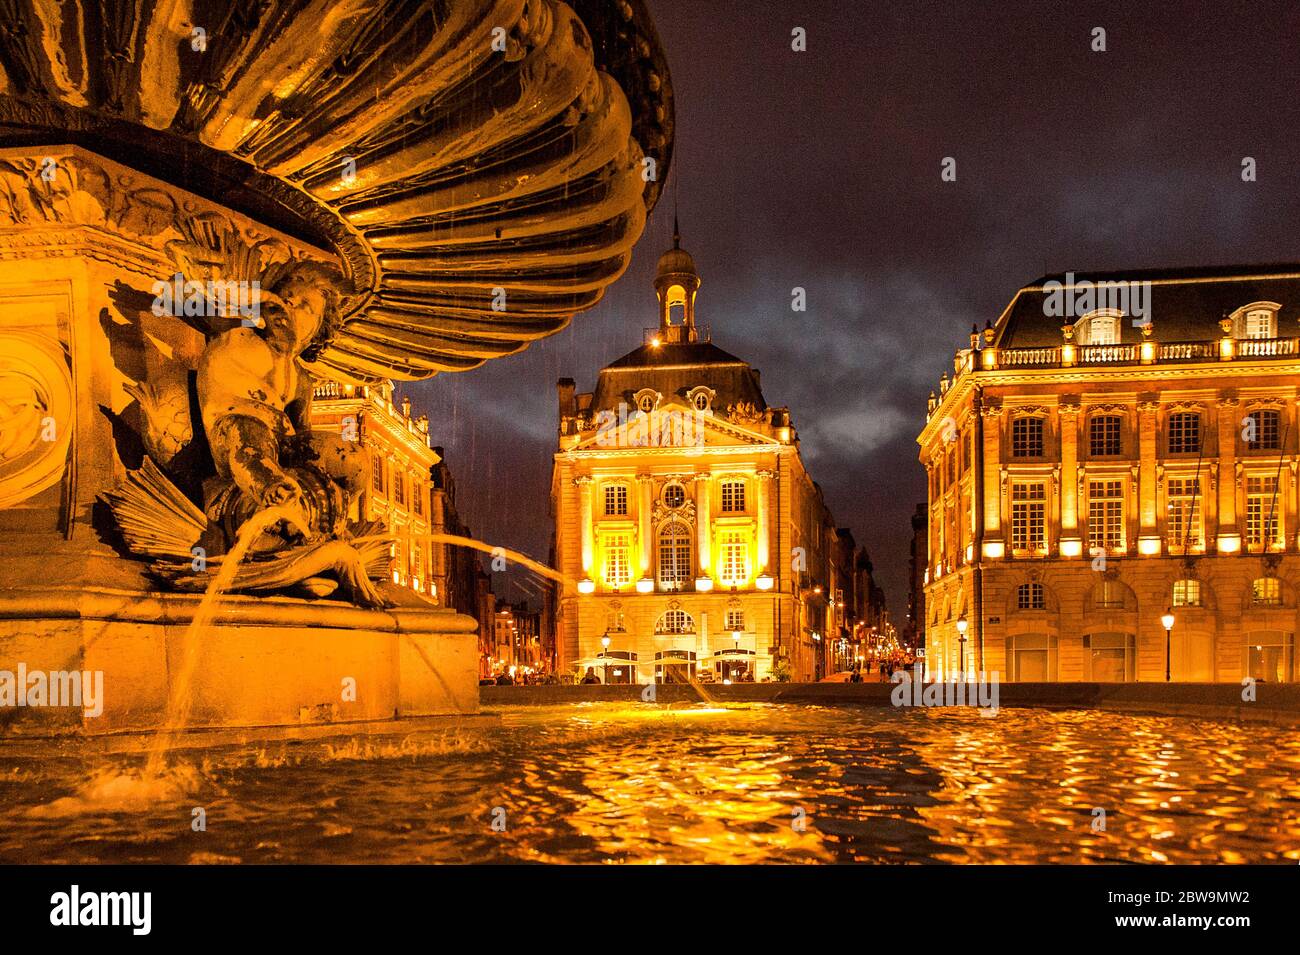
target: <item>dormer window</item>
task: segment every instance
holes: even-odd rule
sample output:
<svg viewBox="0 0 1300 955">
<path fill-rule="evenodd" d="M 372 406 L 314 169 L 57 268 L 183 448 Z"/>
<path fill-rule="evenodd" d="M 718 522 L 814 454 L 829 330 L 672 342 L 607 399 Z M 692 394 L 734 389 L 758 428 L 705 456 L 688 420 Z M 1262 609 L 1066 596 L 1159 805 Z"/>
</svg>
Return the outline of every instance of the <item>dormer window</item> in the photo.
<svg viewBox="0 0 1300 955">
<path fill-rule="evenodd" d="M 687 398 L 691 405 L 696 411 L 701 413 L 710 411 L 716 392 L 709 388 L 704 386 L 700 386 L 690 390 L 687 394 Z"/>
<path fill-rule="evenodd" d="M 1275 316 L 1272 311 L 1264 310 L 1246 312 L 1244 326 L 1244 337 L 1251 339 L 1268 339 L 1275 338 Z"/>
<path fill-rule="evenodd" d="M 1276 339 L 1278 328 L 1277 317 L 1281 304 L 1273 302 L 1255 302 L 1244 306 L 1233 313 L 1230 317 L 1233 336 L 1238 339 Z"/>
<path fill-rule="evenodd" d="M 1112 308 L 1084 316 L 1075 326 L 1075 340 L 1080 346 L 1095 345 L 1114 345 L 1120 343 L 1120 324 L 1122 313 Z"/>
<path fill-rule="evenodd" d="M 644 414 L 648 414 L 657 408 L 661 395 L 653 389 L 647 388 L 634 393 L 633 399 L 638 410 Z"/>
</svg>

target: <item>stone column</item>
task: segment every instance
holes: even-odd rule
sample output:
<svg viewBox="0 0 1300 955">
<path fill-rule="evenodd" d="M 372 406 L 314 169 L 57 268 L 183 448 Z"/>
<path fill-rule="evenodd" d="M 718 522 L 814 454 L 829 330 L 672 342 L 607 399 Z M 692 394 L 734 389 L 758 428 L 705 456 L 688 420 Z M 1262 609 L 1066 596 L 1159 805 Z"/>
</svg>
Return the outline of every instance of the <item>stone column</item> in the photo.
<svg viewBox="0 0 1300 955">
<path fill-rule="evenodd" d="M 697 545 L 698 551 L 697 559 L 700 576 L 708 576 L 712 568 L 710 531 L 711 517 L 711 496 L 712 476 L 709 472 L 695 475 L 696 494 Z"/>
<path fill-rule="evenodd" d="M 1242 547 L 1237 515 L 1237 482 L 1234 478 L 1237 470 L 1236 447 L 1239 402 L 1236 397 L 1226 396 L 1217 401 L 1217 433 L 1219 472 L 1217 503 L 1217 548 L 1225 552 L 1234 552 Z"/>
<path fill-rule="evenodd" d="M 1154 542 L 1158 550 L 1160 544 L 1157 529 L 1157 503 L 1156 470 L 1158 453 L 1157 442 L 1158 438 L 1157 417 L 1161 404 L 1151 396 L 1138 401 L 1138 478 L 1137 483 L 1138 551 L 1142 550 L 1144 538 Z"/>
<path fill-rule="evenodd" d="M 757 549 L 757 574 L 768 573 L 770 560 L 769 536 L 770 516 L 768 512 L 769 483 L 773 475 L 772 471 L 764 469 L 757 472 L 756 495 Z"/>
<path fill-rule="evenodd" d="M 637 474 L 636 479 L 638 490 L 638 534 L 640 546 L 640 577 L 653 577 L 652 565 L 653 555 L 652 516 L 653 478 L 648 474 Z"/>
<path fill-rule="evenodd" d="M 984 446 L 980 451 L 980 465 L 984 470 L 983 488 L 984 492 L 984 517 L 983 540 L 1005 548 L 1005 536 L 1002 519 L 1001 497 L 1002 493 L 1000 435 L 1002 420 L 1002 408 L 998 405 L 987 405 L 980 411 L 984 418 Z M 995 545 L 994 551 L 1000 549 Z"/>
<path fill-rule="evenodd" d="M 592 497 L 592 477 L 583 475 L 572 479 L 579 492 L 579 526 L 581 538 L 581 554 L 582 568 L 585 575 L 590 578 L 593 573 L 594 535 Z"/>
<path fill-rule="evenodd" d="M 1059 484 L 1060 502 L 1060 547 L 1062 556 L 1076 556 L 1082 553 L 1082 544 L 1078 529 L 1079 521 L 1078 440 L 1079 436 L 1080 406 L 1076 397 L 1070 395 L 1070 400 L 1058 407 L 1061 438 L 1061 476 Z"/>
</svg>

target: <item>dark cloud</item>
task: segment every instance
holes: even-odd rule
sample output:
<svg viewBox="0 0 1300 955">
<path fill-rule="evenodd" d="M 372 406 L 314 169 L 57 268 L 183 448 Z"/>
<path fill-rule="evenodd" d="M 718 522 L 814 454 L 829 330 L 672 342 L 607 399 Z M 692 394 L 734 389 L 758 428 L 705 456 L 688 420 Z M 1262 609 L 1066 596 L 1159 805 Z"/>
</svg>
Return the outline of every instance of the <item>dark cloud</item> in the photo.
<svg viewBox="0 0 1300 955">
<path fill-rule="evenodd" d="M 546 557 L 556 378 L 570 375 L 589 390 L 599 367 L 637 346 L 655 314 L 650 282 L 658 253 L 670 243 L 674 197 L 680 209 L 684 242 L 704 274 L 698 311 L 719 345 L 760 367 L 769 403 L 790 405 L 807 457 L 837 518 L 870 548 L 894 608 L 904 608 L 909 517 L 925 491 L 914 438 L 923 421 L 926 396 L 974 324 L 996 317 L 1019 286 L 1046 272 L 1294 260 L 1300 162 L 1292 142 L 1300 117 L 1300 11 L 1293 2 L 1148 4 L 905 2 L 780 3 L 648 0 L 669 55 L 677 99 L 678 131 L 673 179 L 625 275 L 601 304 L 553 338 L 466 375 L 446 375 L 409 388 L 460 478 L 461 507 L 479 537 Z M 792 287 L 807 289 L 808 312 L 790 312 Z M 794 26 L 807 29 L 808 52 L 789 50 Z M 1240 181 L 1244 156 L 1258 161 L 1258 182 Z M 957 159 L 957 182 L 940 182 L 944 156 Z M 1107 30 L 1107 53 L 1091 52 L 1091 30 Z"/>
</svg>

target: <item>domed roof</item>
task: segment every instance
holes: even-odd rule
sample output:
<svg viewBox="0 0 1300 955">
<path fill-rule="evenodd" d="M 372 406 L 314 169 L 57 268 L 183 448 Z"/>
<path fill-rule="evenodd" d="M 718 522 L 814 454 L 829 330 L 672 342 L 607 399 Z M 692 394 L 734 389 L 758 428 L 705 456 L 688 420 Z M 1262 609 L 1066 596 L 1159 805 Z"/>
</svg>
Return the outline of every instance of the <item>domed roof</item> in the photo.
<svg viewBox="0 0 1300 955">
<path fill-rule="evenodd" d="M 660 256 L 657 266 L 656 283 L 667 276 L 686 274 L 696 276 L 698 286 L 698 274 L 692 256 L 680 247 L 680 231 L 676 214 L 674 220 L 673 246 Z"/>
<path fill-rule="evenodd" d="M 657 269 L 657 275 L 662 276 L 677 273 L 697 273 L 692 256 L 686 251 L 676 246 L 663 253 L 659 259 Z"/>
</svg>

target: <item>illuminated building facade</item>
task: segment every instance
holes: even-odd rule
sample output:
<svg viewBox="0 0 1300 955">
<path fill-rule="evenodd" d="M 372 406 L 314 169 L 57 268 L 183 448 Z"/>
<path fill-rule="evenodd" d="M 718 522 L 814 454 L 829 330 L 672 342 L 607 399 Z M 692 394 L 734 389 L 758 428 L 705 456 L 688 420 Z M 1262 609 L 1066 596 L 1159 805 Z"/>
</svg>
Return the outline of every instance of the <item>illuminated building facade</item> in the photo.
<svg viewBox="0 0 1300 955">
<path fill-rule="evenodd" d="M 722 680 L 816 679 L 832 665 L 830 644 L 847 626 L 850 609 L 835 599 L 849 573 L 840 562 L 836 530 L 818 488 L 806 472 L 788 410 L 766 404 L 757 370 L 714 345 L 694 315 L 700 279 L 692 259 L 676 242 L 660 259 L 655 283 L 659 324 L 644 344 L 600 371 L 594 392 L 578 395 L 570 378 L 559 382 L 559 449 L 554 458 L 552 490 L 556 565 L 573 583 L 563 590 L 556 607 L 556 652 L 560 671 L 584 673 L 588 665 L 607 682 L 666 682 L 694 678 Z"/>
<path fill-rule="evenodd" d="M 358 441 L 369 451 L 371 483 L 359 501 L 359 519 L 379 520 L 392 531 L 398 540 L 391 573 L 394 582 L 471 616 L 478 616 L 475 579 L 478 563 L 472 551 L 419 539 L 421 534 L 440 533 L 470 536 L 456 514 L 454 481 L 441 456 L 441 449 L 430 446 L 428 416 L 412 417 L 409 397 L 395 403 L 392 382 L 358 386 L 322 381 L 313 394 L 312 427 L 337 432 Z"/>
<path fill-rule="evenodd" d="M 945 374 L 918 439 L 930 486 L 926 530 L 923 623 L 930 672 L 938 676 L 998 671 L 1003 679 L 1027 681 L 1155 681 L 1186 681 L 1293 680 L 1300 549 L 1297 468 L 1297 384 L 1300 373 L 1300 267 L 1137 273 L 1085 281 L 1058 277 L 1023 287 L 1001 315 L 955 355 L 953 378 Z M 1143 309 L 1115 307 L 1120 286 L 1100 283 L 1129 283 L 1130 303 L 1147 296 Z M 1092 303 L 1059 317 L 1061 300 Z M 1168 634 L 1162 616 L 1174 616 Z"/>
</svg>

